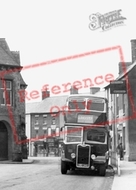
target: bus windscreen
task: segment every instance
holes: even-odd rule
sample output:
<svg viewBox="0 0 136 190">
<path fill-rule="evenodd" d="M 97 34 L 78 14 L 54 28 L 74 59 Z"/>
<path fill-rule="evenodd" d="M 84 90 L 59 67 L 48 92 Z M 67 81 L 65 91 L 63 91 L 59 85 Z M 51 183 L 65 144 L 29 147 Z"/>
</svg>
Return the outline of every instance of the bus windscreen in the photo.
<svg viewBox="0 0 136 190">
<path fill-rule="evenodd" d="M 100 102 L 89 100 L 87 102 L 87 110 L 89 110 L 96 111 L 94 110 L 100 111 L 104 111 L 104 103 L 102 102 Z"/>
</svg>

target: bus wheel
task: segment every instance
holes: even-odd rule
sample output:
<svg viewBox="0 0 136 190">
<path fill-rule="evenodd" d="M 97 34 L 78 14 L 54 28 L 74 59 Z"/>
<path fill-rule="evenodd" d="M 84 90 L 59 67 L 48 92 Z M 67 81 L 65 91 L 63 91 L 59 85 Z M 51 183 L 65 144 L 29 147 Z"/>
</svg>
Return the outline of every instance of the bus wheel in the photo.
<svg viewBox="0 0 136 190">
<path fill-rule="evenodd" d="M 66 174 L 67 172 L 67 167 L 66 162 L 65 162 L 61 160 L 61 172 L 62 174 Z"/>
<path fill-rule="evenodd" d="M 101 165 L 99 169 L 99 175 L 101 176 L 105 176 L 106 174 L 106 169 L 105 165 Z"/>
</svg>

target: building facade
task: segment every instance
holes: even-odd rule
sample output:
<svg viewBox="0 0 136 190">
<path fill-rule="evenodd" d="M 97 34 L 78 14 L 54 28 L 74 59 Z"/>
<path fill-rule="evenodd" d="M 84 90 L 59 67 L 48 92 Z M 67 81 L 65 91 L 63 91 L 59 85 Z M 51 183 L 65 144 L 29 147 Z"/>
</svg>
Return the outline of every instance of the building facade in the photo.
<svg viewBox="0 0 136 190">
<path fill-rule="evenodd" d="M 0 160 L 20 160 L 20 162 L 22 157 L 21 155 L 22 153 L 24 158 L 26 157 L 25 152 L 26 154 L 26 144 L 19 144 L 18 142 L 22 140 L 26 139 L 25 132 L 25 102 L 21 102 L 20 99 L 20 91 L 23 94 L 24 91 L 27 86 L 22 77 L 20 72 L 23 67 L 21 67 L 20 63 L 20 59 L 19 52 L 14 51 L 10 51 L 10 50 L 6 41 L 5 38 L 0 38 L 0 92 Z"/>
<path fill-rule="evenodd" d="M 122 143 L 124 151 L 124 159 L 128 161 L 136 161 L 136 116 L 136 107 L 135 109 L 136 103 L 136 40 L 131 40 L 132 60 L 132 62 L 119 63 L 119 75 L 116 80 L 118 81 L 120 80 L 124 80 L 126 81 L 126 85 L 127 91 L 125 94 L 110 94 L 110 85 L 109 85 L 105 87 L 108 100 L 109 100 L 109 120 L 112 127 L 113 134 L 112 139 L 112 151 L 116 151 L 117 147 L 119 143 Z"/>
<path fill-rule="evenodd" d="M 64 119 L 62 110 L 67 98 L 67 96 L 58 96 L 50 97 L 50 92 L 48 91 L 43 91 L 42 94 L 42 100 L 41 102 L 29 103 L 26 104 L 26 126 L 27 126 L 26 130 L 27 135 L 30 140 L 29 141 L 29 156 L 52 156 L 59 155 L 60 143 L 61 145 L 62 139 L 60 133 L 60 127 L 64 125 Z"/>
</svg>

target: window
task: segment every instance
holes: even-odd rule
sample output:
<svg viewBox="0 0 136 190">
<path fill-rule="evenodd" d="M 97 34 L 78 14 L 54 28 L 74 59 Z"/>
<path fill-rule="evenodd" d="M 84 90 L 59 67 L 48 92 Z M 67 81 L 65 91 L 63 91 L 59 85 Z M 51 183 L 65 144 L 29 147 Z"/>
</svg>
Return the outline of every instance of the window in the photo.
<svg viewBox="0 0 136 190">
<path fill-rule="evenodd" d="M 55 125 L 56 124 L 56 120 L 54 116 L 52 119 L 52 124 Z"/>
<path fill-rule="evenodd" d="M 1 92 L 0 95 L 0 99 L 1 105 L 12 105 L 12 96 L 13 98 L 12 92 L 13 94 L 12 89 L 12 81 L 8 80 L 1 80 L 0 83 L 0 88 Z"/>
<path fill-rule="evenodd" d="M 74 143 L 72 142 L 78 143 L 76 142 L 81 143 L 82 142 L 83 136 L 83 128 L 81 127 L 75 127 L 67 126 L 69 127 L 65 127 L 66 132 L 65 130 L 65 135 L 66 139 L 65 137 L 67 143 Z"/>
<path fill-rule="evenodd" d="M 119 115 L 119 96 L 117 96 L 116 99 L 116 115 Z"/>
<path fill-rule="evenodd" d="M 83 100 L 78 100 L 80 99 L 76 100 L 70 100 L 69 103 L 69 107 L 68 105 L 69 109 L 85 109 L 85 101 Z"/>
<path fill-rule="evenodd" d="M 48 136 L 51 136 L 51 128 L 48 128 Z"/>
<path fill-rule="evenodd" d="M 48 129 L 44 130 L 44 138 L 46 138 L 47 134 L 47 130 Z"/>
<path fill-rule="evenodd" d="M 39 124 L 39 115 L 35 115 L 35 119 L 34 124 L 37 125 Z"/>
<path fill-rule="evenodd" d="M 104 103 L 100 102 L 96 100 L 97 101 L 93 100 L 88 100 L 87 105 L 87 109 L 90 110 L 103 111 L 104 111 Z"/>
<path fill-rule="evenodd" d="M 105 141 L 105 134 L 106 133 L 95 130 L 90 130 L 89 132 L 88 130 L 87 136 L 87 140 L 92 141 L 100 142 L 104 143 Z"/>
<path fill-rule="evenodd" d="M 115 100 L 114 99 L 114 94 L 111 94 L 111 101 Z"/>
<path fill-rule="evenodd" d="M 60 131 L 58 127 L 56 129 L 56 136 L 57 136 L 61 135 L 59 133 Z"/>
<path fill-rule="evenodd" d="M 122 98 L 123 109 L 123 113 L 125 116 L 125 96 L 124 98 L 125 95 L 123 93 Z"/>
<path fill-rule="evenodd" d="M 47 123 L 47 115 L 43 115 L 43 125 L 46 125 Z"/>
<path fill-rule="evenodd" d="M 36 130 L 36 139 L 38 139 L 38 130 Z"/>
</svg>

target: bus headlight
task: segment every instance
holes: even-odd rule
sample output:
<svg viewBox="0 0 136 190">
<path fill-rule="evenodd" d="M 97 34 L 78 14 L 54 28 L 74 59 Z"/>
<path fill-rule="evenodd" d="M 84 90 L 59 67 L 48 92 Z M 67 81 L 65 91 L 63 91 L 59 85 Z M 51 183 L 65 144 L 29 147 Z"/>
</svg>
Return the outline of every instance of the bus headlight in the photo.
<svg viewBox="0 0 136 190">
<path fill-rule="evenodd" d="M 96 157 L 93 153 L 91 156 L 91 157 L 93 161 Z"/>
<path fill-rule="evenodd" d="M 109 154 L 108 150 L 105 154 L 105 158 L 108 159 L 109 159 Z"/>
<path fill-rule="evenodd" d="M 71 157 L 73 160 L 76 156 L 75 153 L 71 153 Z"/>
</svg>

